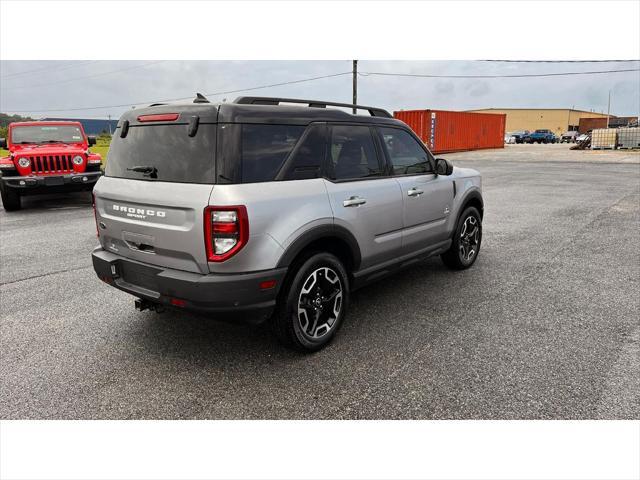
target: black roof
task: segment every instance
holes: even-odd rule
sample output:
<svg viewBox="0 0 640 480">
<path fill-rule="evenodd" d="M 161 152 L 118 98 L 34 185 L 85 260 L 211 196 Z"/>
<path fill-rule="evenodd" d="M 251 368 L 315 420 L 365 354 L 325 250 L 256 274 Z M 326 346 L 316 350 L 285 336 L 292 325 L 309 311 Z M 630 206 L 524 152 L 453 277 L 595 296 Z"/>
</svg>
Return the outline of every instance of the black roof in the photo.
<svg viewBox="0 0 640 480">
<path fill-rule="evenodd" d="M 175 123 L 188 123 L 191 116 L 198 116 L 201 123 L 254 123 L 293 124 L 306 125 L 312 122 L 324 121 L 339 122 L 351 122 L 390 125 L 404 125 L 404 123 L 391 117 L 385 110 L 372 107 L 356 106 L 360 109 L 367 110 L 375 115 L 357 115 L 333 108 L 325 108 L 330 106 L 352 107 L 352 105 L 310 100 L 284 99 L 273 97 L 241 97 L 232 103 L 184 103 L 153 105 L 148 107 L 130 110 L 124 113 L 119 121 L 119 126 L 125 119 L 132 125 L 139 124 L 138 116 L 168 113 L 180 113 L 180 118 Z M 288 104 L 290 102 L 302 103 L 300 106 Z M 287 105 L 278 105 L 278 101 L 287 102 Z"/>
</svg>

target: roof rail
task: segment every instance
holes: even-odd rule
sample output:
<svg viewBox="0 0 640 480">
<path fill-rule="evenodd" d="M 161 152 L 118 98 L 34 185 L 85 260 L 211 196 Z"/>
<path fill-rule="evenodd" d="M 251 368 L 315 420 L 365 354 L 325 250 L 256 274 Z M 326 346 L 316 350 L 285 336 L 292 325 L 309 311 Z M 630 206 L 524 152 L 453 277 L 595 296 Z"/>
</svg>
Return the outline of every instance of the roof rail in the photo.
<svg viewBox="0 0 640 480">
<path fill-rule="evenodd" d="M 352 104 L 332 102 L 311 100 L 273 97 L 260 97 L 242 96 L 235 99 L 233 103 L 238 104 L 269 105 L 278 105 L 281 103 L 292 103 L 305 104 L 309 107 L 318 108 L 325 108 L 328 106 L 342 107 L 356 109 L 367 110 L 371 116 L 392 118 L 392 115 L 386 110 L 379 108 Z"/>
</svg>

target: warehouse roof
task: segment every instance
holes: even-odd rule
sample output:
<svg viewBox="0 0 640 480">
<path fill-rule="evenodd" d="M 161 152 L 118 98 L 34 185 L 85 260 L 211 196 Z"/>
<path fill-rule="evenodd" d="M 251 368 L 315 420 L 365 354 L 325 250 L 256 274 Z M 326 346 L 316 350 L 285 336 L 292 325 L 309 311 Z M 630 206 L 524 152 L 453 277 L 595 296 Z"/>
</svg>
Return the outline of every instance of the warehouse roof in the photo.
<svg viewBox="0 0 640 480">
<path fill-rule="evenodd" d="M 485 111 L 489 110 L 506 111 L 513 110 L 511 111 L 524 110 L 533 110 L 564 111 L 570 111 L 590 114 L 601 115 L 608 115 L 601 112 L 590 111 L 572 108 L 550 108 L 528 107 L 513 107 L 503 108 L 491 107 L 489 108 L 484 108 L 465 110 L 471 112 Z M 609 117 L 617 117 L 610 113 Z"/>
</svg>

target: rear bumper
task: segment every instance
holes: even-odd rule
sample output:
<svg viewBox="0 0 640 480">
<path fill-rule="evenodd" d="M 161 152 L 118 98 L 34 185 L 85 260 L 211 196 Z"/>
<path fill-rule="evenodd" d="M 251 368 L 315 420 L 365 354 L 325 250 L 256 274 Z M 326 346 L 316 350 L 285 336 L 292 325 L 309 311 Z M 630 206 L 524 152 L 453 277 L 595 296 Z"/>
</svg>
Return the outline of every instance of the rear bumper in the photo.
<svg viewBox="0 0 640 480">
<path fill-rule="evenodd" d="M 93 266 L 99 278 L 109 284 L 134 296 L 162 305 L 177 307 L 202 312 L 222 314 L 240 319 L 257 320 L 267 318 L 274 310 L 278 292 L 287 270 L 286 268 L 243 274 L 201 274 L 159 267 L 128 259 L 97 247 L 92 253 Z M 260 289 L 261 282 L 275 280 L 275 287 L 267 289 Z"/>
<path fill-rule="evenodd" d="M 6 189 L 14 189 L 24 195 L 31 193 L 49 192 L 53 190 L 65 191 L 90 189 L 102 175 L 102 171 L 94 171 L 90 172 L 66 174 L 62 175 L 22 176 L 0 176 L 0 185 Z"/>
</svg>

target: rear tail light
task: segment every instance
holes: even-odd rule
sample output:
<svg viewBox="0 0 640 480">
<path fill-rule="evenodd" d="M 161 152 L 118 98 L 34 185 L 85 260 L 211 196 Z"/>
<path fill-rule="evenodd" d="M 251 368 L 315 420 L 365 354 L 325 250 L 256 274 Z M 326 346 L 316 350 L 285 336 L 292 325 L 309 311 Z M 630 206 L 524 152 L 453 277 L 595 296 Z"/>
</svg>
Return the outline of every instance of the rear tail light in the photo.
<svg viewBox="0 0 640 480">
<path fill-rule="evenodd" d="M 205 243 L 208 261 L 213 262 L 221 262 L 226 260 L 237 253 L 247 243 L 249 236 L 249 226 L 247 212 L 245 206 L 210 206 L 205 209 L 204 218 Z"/>
</svg>

